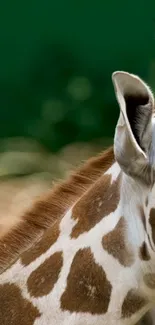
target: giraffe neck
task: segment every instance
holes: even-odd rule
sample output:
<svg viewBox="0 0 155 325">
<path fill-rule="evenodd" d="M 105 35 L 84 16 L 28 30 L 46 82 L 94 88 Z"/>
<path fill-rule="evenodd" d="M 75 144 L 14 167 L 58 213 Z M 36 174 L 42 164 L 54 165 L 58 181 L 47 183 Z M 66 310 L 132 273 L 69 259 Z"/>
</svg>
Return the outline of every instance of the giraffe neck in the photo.
<svg viewBox="0 0 155 325">
<path fill-rule="evenodd" d="M 56 184 L 53 189 L 43 196 L 33 204 L 33 207 L 21 216 L 16 224 L 2 237 L 0 233 L 0 273 L 9 267 L 16 260 L 17 260 L 21 253 L 25 251 L 41 238 L 46 231 L 48 229 L 61 218 L 66 212 L 78 199 L 114 162 L 114 156 L 113 147 L 111 147 L 106 150 L 95 157 L 89 159 L 85 163 L 72 173 L 68 179 L 61 183 Z"/>
<path fill-rule="evenodd" d="M 142 216 L 142 208 L 146 200 L 144 188 L 132 182 L 130 178 L 121 173 L 118 164 L 114 163 L 86 192 L 74 204 L 61 219 L 57 219 L 53 225 L 35 245 L 23 253 L 13 265 L 0 275 L 0 301 L 11 303 L 12 295 L 21 301 L 21 309 L 25 302 L 31 304 L 26 312 L 39 325 L 55 323 L 57 325 L 69 324 L 78 325 L 83 324 L 96 325 L 104 325 L 108 323 L 112 325 L 131 325 L 136 323 L 151 306 L 153 297 L 147 295 L 143 285 L 144 267 L 148 267 L 149 246 L 143 247 L 144 241 L 147 245 Z M 10 310 L 0 305 L 0 309 L 4 311 L 3 315 Z M 3 324 L 3 317 L 0 313 L 0 320 Z M 11 316 L 7 316 L 10 322 L 11 324 Z M 35 324 L 31 318 L 30 324 Z"/>
</svg>

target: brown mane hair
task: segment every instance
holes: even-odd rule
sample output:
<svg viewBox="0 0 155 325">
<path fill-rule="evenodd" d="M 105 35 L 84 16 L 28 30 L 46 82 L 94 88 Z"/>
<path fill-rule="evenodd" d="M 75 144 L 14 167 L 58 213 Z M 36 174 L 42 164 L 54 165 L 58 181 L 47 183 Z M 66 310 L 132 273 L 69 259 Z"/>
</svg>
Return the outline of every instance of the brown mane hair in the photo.
<svg viewBox="0 0 155 325">
<path fill-rule="evenodd" d="M 115 161 L 114 156 L 113 147 L 111 147 L 99 155 L 90 159 L 73 173 L 69 178 L 61 183 L 56 184 L 51 190 L 50 192 L 34 203 L 33 207 L 22 216 L 20 222 L 3 237 L 0 238 L 0 272 L 2 272 L 16 259 L 17 259 L 22 252 L 27 249 L 37 240 L 42 236 L 46 229 L 47 229 L 53 225 L 55 221 L 62 217 L 66 212 L 87 189 L 105 172 L 106 172 Z"/>
</svg>

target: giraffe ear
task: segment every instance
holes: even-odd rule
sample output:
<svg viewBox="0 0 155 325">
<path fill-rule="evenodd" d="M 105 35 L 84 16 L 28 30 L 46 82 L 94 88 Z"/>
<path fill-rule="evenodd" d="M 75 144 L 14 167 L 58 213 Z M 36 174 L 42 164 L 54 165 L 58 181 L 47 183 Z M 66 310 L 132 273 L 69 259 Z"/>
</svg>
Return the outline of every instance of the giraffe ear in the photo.
<svg viewBox="0 0 155 325">
<path fill-rule="evenodd" d="M 150 162 L 151 156 L 150 149 L 152 145 L 152 136 L 153 128 L 152 119 L 154 104 L 154 100 L 153 95 L 149 87 L 138 77 L 132 74 L 125 72 L 121 71 L 117 71 L 112 74 L 112 79 L 117 100 L 120 107 L 120 114 L 118 122 L 116 128 L 115 132 L 114 145 L 114 150 L 116 159 L 125 172 L 132 174 L 139 174 L 139 172 L 143 170 L 144 166 Z"/>
</svg>

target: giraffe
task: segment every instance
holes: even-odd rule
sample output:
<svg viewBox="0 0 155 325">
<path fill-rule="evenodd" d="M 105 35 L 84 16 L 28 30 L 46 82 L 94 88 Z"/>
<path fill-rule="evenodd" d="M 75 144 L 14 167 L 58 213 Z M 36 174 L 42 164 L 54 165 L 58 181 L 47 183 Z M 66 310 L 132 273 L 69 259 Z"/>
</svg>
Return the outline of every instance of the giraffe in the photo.
<svg viewBox="0 0 155 325">
<path fill-rule="evenodd" d="M 0 324 L 5 325 L 101 325 L 131 325 L 138 324 L 144 316 L 148 323 L 155 301 L 155 182 L 154 160 L 155 132 L 154 100 L 152 92 L 145 82 L 137 76 L 121 71 L 115 71 L 112 76 L 116 96 L 120 109 L 120 114 L 116 127 L 113 146 L 100 156 L 87 163 L 71 176 L 69 180 L 57 186 L 49 193 L 35 203 L 33 207 L 23 215 L 17 225 L 12 228 L 0 238 Z"/>
</svg>

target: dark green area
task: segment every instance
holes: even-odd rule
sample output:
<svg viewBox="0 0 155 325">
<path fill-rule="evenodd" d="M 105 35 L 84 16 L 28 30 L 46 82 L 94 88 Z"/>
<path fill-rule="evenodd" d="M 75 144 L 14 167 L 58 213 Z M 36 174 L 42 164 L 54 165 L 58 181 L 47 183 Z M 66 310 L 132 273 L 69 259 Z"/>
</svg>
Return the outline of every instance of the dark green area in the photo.
<svg viewBox="0 0 155 325">
<path fill-rule="evenodd" d="M 14 0 L 5 0 L 0 3 L 0 128 L 0 137 L 22 136 L 35 138 L 53 151 L 57 151 L 66 144 L 76 141 L 89 141 L 99 137 L 112 137 L 118 113 L 118 109 L 114 95 L 111 79 L 112 72 L 116 70 L 125 70 L 137 74 L 146 80 L 155 89 L 155 0 L 117 1 L 59 0 L 55 1 L 47 0 L 28 0 L 24 1 Z"/>
</svg>

